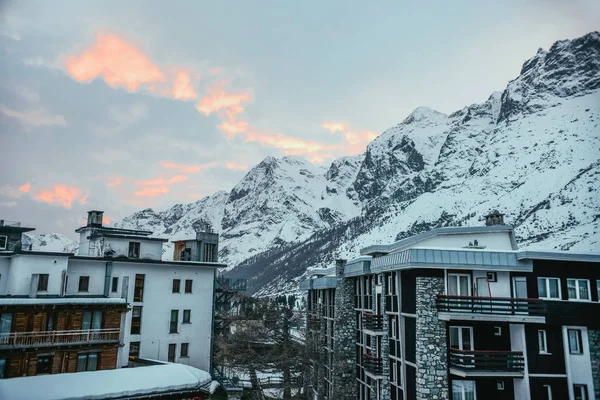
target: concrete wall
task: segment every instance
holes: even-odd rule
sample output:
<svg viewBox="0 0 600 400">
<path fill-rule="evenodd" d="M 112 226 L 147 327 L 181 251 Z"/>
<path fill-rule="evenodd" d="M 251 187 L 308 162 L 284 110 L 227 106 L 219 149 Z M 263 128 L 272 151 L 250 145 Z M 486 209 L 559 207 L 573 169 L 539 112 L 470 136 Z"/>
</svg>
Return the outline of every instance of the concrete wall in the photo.
<svg viewBox="0 0 600 400">
<path fill-rule="evenodd" d="M 511 297 L 511 285 L 512 285 L 509 272 L 497 272 L 497 282 L 489 282 L 490 292 L 493 297 Z M 473 270 L 473 283 L 477 282 L 477 278 L 485 278 L 488 271 L 482 270 Z M 469 271 L 464 271 L 467 273 Z"/>
<path fill-rule="evenodd" d="M 589 344 L 588 331 L 586 327 L 563 326 L 563 334 L 565 361 L 568 382 L 569 386 L 570 398 L 574 399 L 573 384 L 585 384 L 588 388 L 588 396 L 591 396 L 594 392 L 594 382 L 592 374 L 592 368 Z M 582 331 L 583 354 L 571 354 L 569 349 L 568 334 L 568 329 L 578 329 Z"/>
<path fill-rule="evenodd" d="M 29 295 L 30 291 L 31 277 L 32 274 L 49 274 L 48 287 L 47 292 L 40 292 L 40 294 L 57 295 L 60 293 L 61 279 L 62 270 L 67 270 L 68 257 L 64 256 L 21 255 L 16 255 L 10 258 L 10 269 L 7 274 L 7 279 L 4 294 L 17 295 Z"/>
<path fill-rule="evenodd" d="M 461 248 L 467 246 L 471 242 L 478 241 L 479 246 L 486 246 L 486 250 L 512 250 L 512 245 L 508 232 L 494 232 L 490 233 L 470 233 L 446 235 L 440 235 L 425 239 L 409 247 L 429 247 L 452 248 Z"/>
<path fill-rule="evenodd" d="M 592 370 L 592 376 L 594 387 L 594 391 L 591 390 L 589 394 L 590 398 L 594 398 L 594 393 L 595 391 L 595 398 L 600 400 L 600 330 L 588 330 L 589 347 L 589 351 L 591 360 Z"/>
</svg>

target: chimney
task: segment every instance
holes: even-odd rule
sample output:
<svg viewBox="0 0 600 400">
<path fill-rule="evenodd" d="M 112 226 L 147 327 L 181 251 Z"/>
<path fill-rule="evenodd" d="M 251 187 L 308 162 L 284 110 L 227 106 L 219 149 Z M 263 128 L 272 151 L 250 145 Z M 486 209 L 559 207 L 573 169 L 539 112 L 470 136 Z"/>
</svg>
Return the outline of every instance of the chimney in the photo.
<svg viewBox="0 0 600 400">
<path fill-rule="evenodd" d="M 103 213 L 105 212 L 96 210 L 90 210 L 92 211 L 88 211 L 87 226 L 88 227 L 102 227 Z"/>
<path fill-rule="evenodd" d="M 501 225 L 505 225 L 504 220 L 504 215 L 506 215 L 501 213 L 497 210 L 491 210 L 485 217 L 485 225 L 488 226 Z"/>
</svg>

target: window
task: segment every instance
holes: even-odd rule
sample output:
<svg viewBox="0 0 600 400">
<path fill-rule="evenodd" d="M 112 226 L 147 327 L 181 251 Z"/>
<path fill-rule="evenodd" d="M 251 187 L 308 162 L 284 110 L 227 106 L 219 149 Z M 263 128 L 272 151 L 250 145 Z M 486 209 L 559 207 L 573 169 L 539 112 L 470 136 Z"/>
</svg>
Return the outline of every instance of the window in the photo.
<svg viewBox="0 0 600 400">
<path fill-rule="evenodd" d="M 178 279 L 173 279 L 172 288 L 172 293 L 180 293 L 180 280 Z"/>
<path fill-rule="evenodd" d="M 37 362 L 36 375 L 49 374 L 51 373 L 52 367 L 52 357 L 50 356 L 38 356 Z"/>
<path fill-rule="evenodd" d="M 569 300 L 584 300 L 588 301 L 591 300 L 590 291 L 590 287 L 589 280 L 585 279 L 567 279 L 568 297 Z"/>
<path fill-rule="evenodd" d="M 397 383 L 398 383 L 398 372 L 397 363 L 394 361 L 392 361 L 392 382 Z"/>
<path fill-rule="evenodd" d="M 391 334 L 390 337 L 395 339 L 397 336 L 397 329 L 396 318 L 394 317 L 390 317 Z"/>
<path fill-rule="evenodd" d="M 8 378 L 7 377 L 7 367 L 5 367 L 9 364 L 7 359 L 4 358 L 0 358 L 0 379 Z"/>
<path fill-rule="evenodd" d="M 191 323 L 190 319 L 191 315 L 191 310 L 183 310 L 183 323 Z"/>
<path fill-rule="evenodd" d="M 574 384 L 573 386 L 574 392 L 574 399 L 577 400 L 588 400 L 587 391 L 587 385 L 578 384 Z"/>
<path fill-rule="evenodd" d="M 0 250 L 6 250 L 8 245 L 8 240 L 7 236 L 3 235 L 0 235 Z"/>
<path fill-rule="evenodd" d="M 559 278 L 538 278 L 538 294 L 539 298 L 552 299 L 561 299 L 560 288 L 560 283 Z"/>
<path fill-rule="evenodd" d="M 132 312 L 131 333 L 132 334 L 140 334 L 141 332 L 141 323 L 142 307 L 140 306 L 133 306 Z"/>
<path fill-rule="evenodd" d="M 46 315 L 46 331 L 55 331 L 56 329 L 56 325 L 58 317 L 58 313 L 56 312 L 47 312 Z"/>
<path fill-rule="evenodd" d="M 497 336 L 502 336 L 502 327 L 500 326 L 495 326 L 494 329 L 494 335 Z"/>
<path fill-rule="evenodd" d="M 597 287 L 597 293 L 598 299 L 600 302 L 600 280 L 598 280 L 596 281 Z"/>
<path fill-rule="evenodd" d="M 118 282 L 119 278 L 117 277 L 113 277 L 112 280 L 112 286 L 111 291 L 113 292 L 117 292 L 118 290 Z"/>
<path fill-rule="evenodd" d="M 185 293 L 192 293 L 192 286 L 193 280 L 186 280 L 185 283 Z"/>
<path fill-rule="evenodd" d="M 542 386 L 544 387 L 543 394 L 545 395 L 544 400 L 551 400 L 553 399 L 551 385 L 546 384 Z"/>
<path fill-rule="evenodd" d="M 547 337 L 546 330 L 538 330 L 538 352 L 541 354 L 549 354 L 547 344 Z"/>
<path fill-rule="evenodd" d="M 170 329 L 169 333 L 177 333 L 178 319 L 178 310 L 171 310 L 170 323 Z"/>
<path fill-rule="evenodd" d="M 176 344 L 169 344 L 168 351 L 168 362 L 175 362 Z"/>
<path fill-rule="evenodd" d="M 449 295 L 466 296 L 470 296 L 471 294 L 470 275 L 462 274 L 448 274 L 448 283 L 447 290 Z"/>
<path fill-rule="evenodd" d="M 93 312 L 84 312 L 82 316 L 82 330 L 97 330 L 101 329 L 102 323 L 102 311 L 95 311 Z"/>
<path fill-rule="evenodd" d="M 577 329 L 567 329 L 568 335 L 569 349 L 571 354 L 583 354 L 582 339 L 582 335 L 581 330 Z"/>
<path fill-rule="evenodd" d="M 83 354 L 78 354 L 77 365 L 77 372 L 90 371 L 96 371 L 97 369 L 98 353 L 85 353 Z"/>
<path fill-rule="evenodd" d="M 452 398 L 455 400 L 471 400 L 475 399 L 475 381 L 459 380 L 454 380 L 452 383 Z"/>
<path fill-rule="evenodd" d="M 467 351 L 473 351 L 473 327 L 460 327 L 450 326 L 450 348 L 455 349 Z"/>
<path fill-rule="evenodd" d="M 135 281 L 134 293 L 134 297 L 133 301 L 136 302 L 142 302 L 143 300 L 143 295 L 144 283 L 145 275 L 141 274 L 136 274 Z"/>
<path fill-rule="evenodd" d="M 139 357 L 140 347 L 140 342 L 130 342 L 129 351 L 129 360 L 134 360 L 138 358 Z"/>
<path fill-rule="evenodd" d="M 139 258 L 140 256 L 140 242 L 129 242 L 129 246 L 128 257 L 131 258 Z"/>
<path fill-rule="evenodd" d="M 0 334 L 9 334 L 11 331 L 13 317 L 13 313 L 3 313 L 1 314 L 0 315 Z"/>
<path fill-rule="evenodd" d="M 182 343 L 181 345 L 180 356 L 183 357 L 188 357 L 188 353 L 189 343 Z"/>
<path fill-rule="evenodd" d="M 80 276 L 79 278 L 79 282 L 78 291 L 81 292 L 88 292 L 89 286 L 89 276 Z"/>
<path fill-rule="evenodd" d="M 497 273 L 495 272 L 487 272 L 486 275 L 489 282 L 497 282 Z"/>
<path fill-rule="evenodd" d="M 39 274 L 38 287 L 38 291 L 47 291 L 48 287 L 49 274 Z"/>
<path fill-rule="evenodd" d="M 504 381 L 502 380 L 498 380 L 497 383 L 497 390 L 502 391 L 505 389 Z"/>
</svg>

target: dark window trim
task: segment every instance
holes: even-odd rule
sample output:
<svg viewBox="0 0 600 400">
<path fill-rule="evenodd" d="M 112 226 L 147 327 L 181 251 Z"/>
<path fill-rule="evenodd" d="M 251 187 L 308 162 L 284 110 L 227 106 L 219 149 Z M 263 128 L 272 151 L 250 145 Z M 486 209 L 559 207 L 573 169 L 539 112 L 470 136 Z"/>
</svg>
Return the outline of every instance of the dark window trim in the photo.
<svg viewBox="0 0 600 400">
<path fill-rule="evenodd" d="M 114 292 L 118 292 L 118 285 L 119 277 L 112 277 L 111 292 L 116 293 Z"/>
<path fill-rule="evenodd" d="M 574 329 L 568 328 L 567 331 L 567 338 L 569 349 L 569 353 L 575 355 L 582 355 L 584 354 L 583 347 L 583 343 L 582 332 L 580 329 L 572 328 Z M 577 332 L 577 339 L 579 350 L 580 351 L 575 351 L 571 348 L 570 333 L 571 331 L 576 332 Z"/>
<path fill-rule="evenodd" d="M 128 257 L 131 258 L 138 259 L 140 258 L 141 248 L 141 242 L 137 242 L 131 241 L 128 245 Z"/>
<path fill-rule="evenodd" d="M 185 309 L 183 310 L 182 323 L 187 324 L 191 324 L 191 309 L 185 310 Z M 186 311 L 187 313 L 188 318 L 186 321 Z"/>
<path fill-rule="evenodd" d="M 4 246 L 1 246 L 1 243 L 0 246 L 0 250 L 6 250 L 8 247 L 8 236 L 4 235 L 0 235 L 0 244 L 1 242 L 1 240 L 4 239 Z"/>
<path fill-rule="evenodd" d="M 38 279 L 38 291 L 47 291 L 48 289 L 49 278 L 49 274 L 39 274 Z"/>
<path fill-rule="evenodd" d="M 186 279 L 185 282 L 185 287 L 184 292 L 187 293 L 192 293 L 193 287 L 193 280 L 191 279 Z M 189 289 L 188 286 L 188 281 L 189 283 Z"/>
<path fill-rule="evenodd" d="M 172 286 L 172 293 L 180 293 L 181 280 L 179 279 L 173 279 Z"/>
<path fill-rule="evenodd" d="M 78 292 L 89 292 L 89 276 L 80 276 L 79 279 L 78 288 Z"/>
</svg>

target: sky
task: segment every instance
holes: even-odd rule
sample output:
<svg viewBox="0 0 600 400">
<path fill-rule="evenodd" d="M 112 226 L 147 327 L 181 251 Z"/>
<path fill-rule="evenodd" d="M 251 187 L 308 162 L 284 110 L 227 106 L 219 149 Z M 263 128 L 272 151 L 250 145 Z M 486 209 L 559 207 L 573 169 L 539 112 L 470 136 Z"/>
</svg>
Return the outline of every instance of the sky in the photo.
<svg viewBox="0 0 600 400">
<path fill-rule="evenodd" d="M 0 218 L 36 228 L 36 233 L 58 232 L 74 238 L 73 230 L 84 224 L 87 210 L 102 209 L 108 224 L 143 208 L 162 210 L 179 203 L 190 203 L 220 190 L 229 191 L 252 167 L 268 156 L 296 155 L 326 167 L 335 158 L 363 153 L 368 143 L 386 129 L 402 121 L 415 107 L 426 106 L 447 113 L 485 101 L 493 91 L 501 90 L 517 76 L 524 61 L 557 40 L 574 38 L 600 28 L 600 2 L 593 0 L 466 1 L 379 2 L 339 1 L 111 1 L 0 1 Z"/>
</svg>

